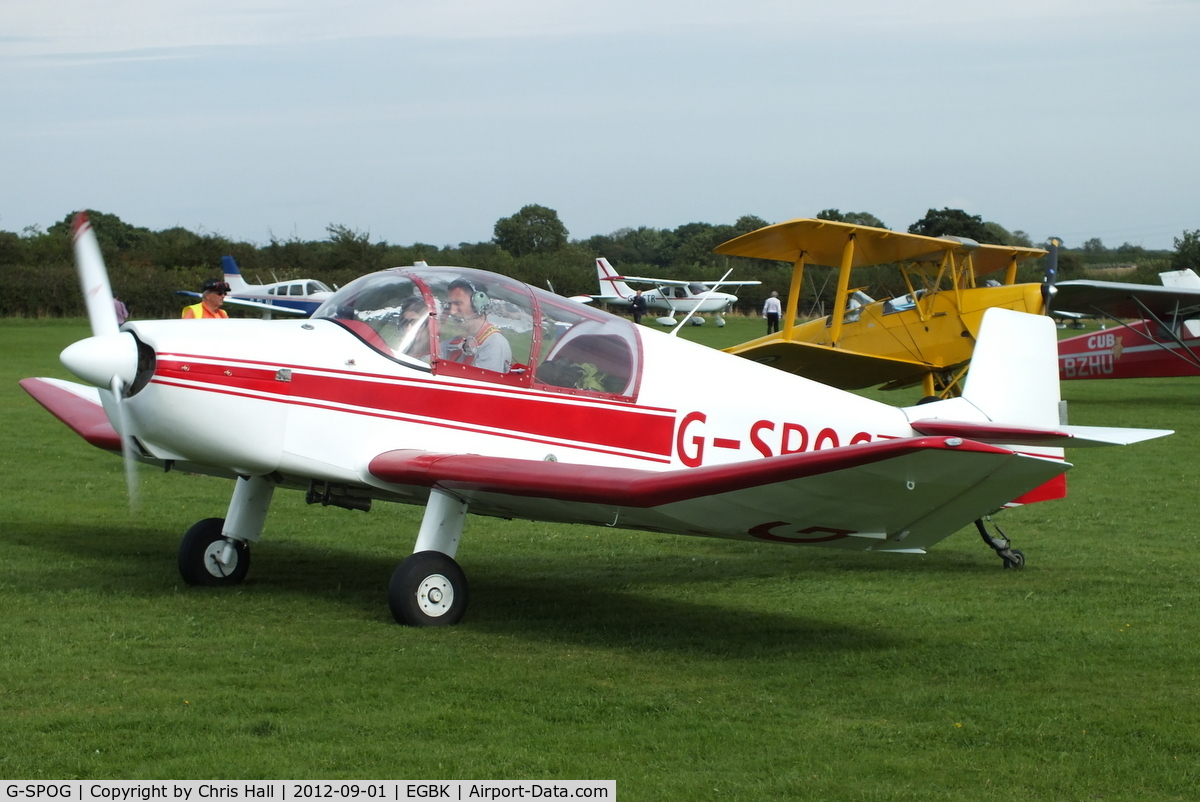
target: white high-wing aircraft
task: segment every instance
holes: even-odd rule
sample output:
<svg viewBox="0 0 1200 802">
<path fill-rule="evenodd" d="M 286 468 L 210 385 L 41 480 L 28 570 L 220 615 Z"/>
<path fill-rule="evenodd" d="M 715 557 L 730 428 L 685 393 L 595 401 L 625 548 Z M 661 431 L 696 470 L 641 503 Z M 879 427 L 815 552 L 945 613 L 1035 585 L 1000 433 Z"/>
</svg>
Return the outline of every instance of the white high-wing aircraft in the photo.
<svg viewBox="0 0 1200 802">
<path fill-rule="evenodd" d="M 296 317 L 307 317 L 312 315 L 334 292 L 323 283 L 314 279 L 299 279 L 275 282 L 270 284 L 250 284 L 245 281 L 233 257 L 225 254 L 222 258 L 223 279 L 230 289 L 230 293 L 225 299 L 225 304 L 262 311 L 269 317 L 273 312 Z M 175 294 L 199 299 L 200 293 L 180 290 Z"/>
<path fill-rule="evenodd" d="M 691 318 L 694 324 L 704 323 L 700 313 L 711 313 L 715 315 L 714 321 L 716 326 L 723 326 L 725 322 L 721 315 L 738 301 L 738 297 L 730 293 L 717 291 L 717 287 L 732 286 L 758 285 L 762 282 L 756 280 L 738 281 L 687 281 L 618 275 L 606 258 L 598 258 L 596 262 L 600 291 L 598 295 L 584 296 L 576 300 L 588 299 L 627 309 L 636 292 L 626 282 L 654 284 L 655 289 L 642 292 L 648 308 L 666 310 L 667 314 L 656 319 L 660 324 L 666 326 L 676 326 L 675 314 L 696 312 Z"/>
<path fill-rule="evenodd" d="M 235 585 L 247 575 L 251 544 L 261 537 L 276 488 L 306 490 L 308 501 L 367 511 L 375 500 L 425 505 L 413 554 L 398 565 L 387 596 L 396 621 L 419 626 L 455 624 L 467 608 L 468 584 L 456 558 L 466 514 L 590 524 L 680 534 L 859 550 L 919 553 L 971 522 L 1009 566 L 1020 567 L 1024 556 L 984 529 L 985 516 L 1056 483 L 1068 468 L 1060 445 L 1128 444 L 1170 432 L 1060 425 L 1054 324 L 1050 319 L 995 308 L 986 312 L 964 396 L 901 410 L 658 332 L 499 275 L 464 268 L 416 266 L 369 274 L 342 288 L 309 320 L 165 320 L 116 323 L 108 282 L 94 235 L 82 214 L 75 224 L 75 247 L 93 335 L 64 349 L 61 362 L 87 384 L 42 378 L 21 381 L 30 394 L 91 444 L 150 465 L 229 478 L 235 485 L 226 518 L 205 517 L 187 531 L 178 550 L 181 575 L 192 585 Z"/>
</svg>

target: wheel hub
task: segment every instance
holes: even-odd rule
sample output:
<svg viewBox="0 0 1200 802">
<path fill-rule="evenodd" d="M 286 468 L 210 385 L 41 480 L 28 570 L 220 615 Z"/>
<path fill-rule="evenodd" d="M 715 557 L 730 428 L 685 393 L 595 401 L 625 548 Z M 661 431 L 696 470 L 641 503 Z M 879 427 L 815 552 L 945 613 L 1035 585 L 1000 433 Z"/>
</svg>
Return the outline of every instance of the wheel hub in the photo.
<svg viewBox="0 0 1200 802">
<path fill-rule="evenodd" d="M 209 544 L 205 551 L 203 563 L 208 572 L 214 577 L 223 578 L 229 576 L 236 570 L 238 562 L 238 556 L 236 548 L 229 548 L 227 553 L 227 546 L 231 545 L 227 540 L 221 539 Z"/>
<path fill-rule="evenodd" d="M 418 605 L 425 614 L 431 617 L 439 617 L 449 612 L 454 600 L 454 591 L 452 583 L 443 574 L 433 574 L 428 576 L 419 584 L 416 594 Z"/>
</svg>

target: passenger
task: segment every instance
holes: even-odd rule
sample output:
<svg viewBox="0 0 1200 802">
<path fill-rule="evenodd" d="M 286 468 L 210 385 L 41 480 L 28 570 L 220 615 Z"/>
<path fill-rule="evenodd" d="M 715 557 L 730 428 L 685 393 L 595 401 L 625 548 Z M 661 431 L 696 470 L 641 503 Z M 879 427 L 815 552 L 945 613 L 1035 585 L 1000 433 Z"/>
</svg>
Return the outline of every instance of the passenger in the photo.
<svg viewBox="0 0 1200 802">
<path fill-rule="evenodd" d="M 228 314 L 221 308 L 224 302 L 224 296 L 230 292 L 230 287 L 226 282 L 213 279 L 209 279 L 204 282 L 201 292 L 201 302 L 185 307 L 182 312 L 181 319 L 223 319 L 228 318 Z"/>
<path fill-rule="evenodd" d="M 512 352 L 508 341 L 495 325 L 491 324 L 485 314 L 492 302 L 486 293 L 477 289 L 469 280 L 460 278 L 450 284 L 448 290 L 447 313 L 448 321 L 456 326 L 462 334 L 442 344 L 440 358 L 500 373 L 508 373 L 512 363 Z"/>
<path fill-rule="evenodd" d="M 411 296 L 402 303 L 396 326 L 398 332 L 394 343 L 389 343 L 394 350 L 428 363 L 431 359 L 430 337 L 428 323 L 429 312 L 422 296 Z"/>
</svg>

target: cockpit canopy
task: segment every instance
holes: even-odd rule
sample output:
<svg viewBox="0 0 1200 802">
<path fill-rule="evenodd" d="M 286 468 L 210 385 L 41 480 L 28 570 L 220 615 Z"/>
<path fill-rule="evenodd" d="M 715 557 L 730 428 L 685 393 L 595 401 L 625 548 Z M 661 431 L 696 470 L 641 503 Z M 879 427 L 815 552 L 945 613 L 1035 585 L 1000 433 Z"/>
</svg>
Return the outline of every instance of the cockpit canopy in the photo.
<svg viewBox="0 0 1200 802">
<path fill-rule="evenodd" d="M 341 288 L 314 313 L 313 319 L 330 319 L 385 356 L 407 366 L 431 372 L 564 393 L 608 396 L 626 400 L 635 400 L 641 375 L 641 342 L 632 322 L 502 276 L 468 268 L 424 266 L 389 270 L 364 276 Z"/>
</svg>

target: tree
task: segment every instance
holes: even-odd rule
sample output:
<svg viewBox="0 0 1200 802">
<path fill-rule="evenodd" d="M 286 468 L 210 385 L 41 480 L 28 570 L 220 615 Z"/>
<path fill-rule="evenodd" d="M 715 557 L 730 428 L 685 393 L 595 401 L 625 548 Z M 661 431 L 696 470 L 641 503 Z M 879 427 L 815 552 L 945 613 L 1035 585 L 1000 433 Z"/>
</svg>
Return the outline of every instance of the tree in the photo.
<svg viewBox="0 0 1200 802">
<path fill-rule="evenodd" d="M 1200 229 L 1190 231 L 1184 230 L 1182 238 L 1174 238 L 1175 250 L 1171 264 L 1173 270 L 1190 269 L 1200 274 Z"/>
<path fill-rule="evenodd" d="M 555 210 L 534 204 L 523 207 L 517 214 L 497 221 L 494 227 L 494 243 L 517 258 L 535 253 L 548 253 L 558 251 L 565 247 L 568 241 L 568 231 L 560 220 Z"/>
<path fill-rule="evenodd" d="M 1002 244 L 994 234 L 988 230 L 980 215 L 971 215 L 960 209 L 953 209 L 946 207 L 939 211 L 931 208 L 922 219 L 909 226 L 908 232 L 931 237 L 950 236 L 966 237 L 980 243 L 995 244 Z"/>
</svg>

